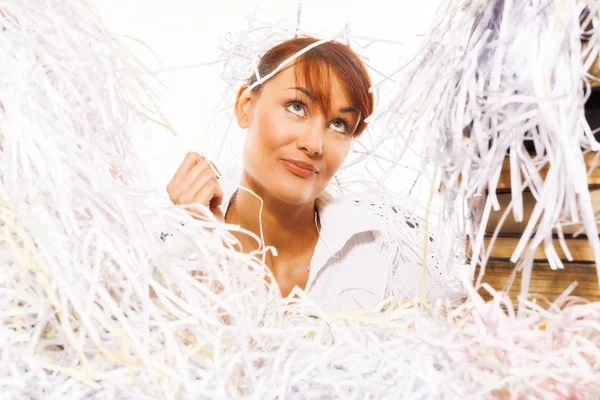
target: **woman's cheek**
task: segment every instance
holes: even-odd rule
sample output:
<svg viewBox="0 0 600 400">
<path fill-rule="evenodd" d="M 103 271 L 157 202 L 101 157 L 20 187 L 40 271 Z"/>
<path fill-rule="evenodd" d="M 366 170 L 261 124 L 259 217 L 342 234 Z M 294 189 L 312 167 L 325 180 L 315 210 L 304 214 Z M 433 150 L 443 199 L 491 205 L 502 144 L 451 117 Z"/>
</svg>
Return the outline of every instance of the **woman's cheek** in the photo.
<svg viewBox="0 0 600 400">
<path fill-rule="evenodd" d="M 327 163 L 328 164 L 328 168 L 332 173 L 332 177 L 337 171 L 342 166 L 346 159 L 348 155 L 350 147 L 350 142 L 346 140 L 342 141 L 332 141 L 329 143 L 328 150 L 329 150 L 327 155 L 329 159 Z"/>
<path fill-rule="evenodd" d="M 261 122 L 258 129 L 259 137 L 257 138 L 260 142 L 262 147 L 264 147 L 270 150 L 272 148 L 277 146 L 278 138 L 278 132 L 282 127 L 281 119 L 276 115 L 266 115 L 259 119 Z"/>
</svg>

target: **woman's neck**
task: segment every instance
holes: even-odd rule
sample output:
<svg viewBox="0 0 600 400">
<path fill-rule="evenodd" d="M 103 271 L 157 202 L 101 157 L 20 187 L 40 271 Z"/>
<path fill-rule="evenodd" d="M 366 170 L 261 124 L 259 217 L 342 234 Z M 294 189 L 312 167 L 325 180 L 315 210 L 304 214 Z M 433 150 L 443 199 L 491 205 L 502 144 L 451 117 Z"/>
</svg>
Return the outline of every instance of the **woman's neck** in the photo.
<svg viewBox="0 0 600 400">
<path fill-rule="evenodd" d="M 238 225 L 242 228 L 251 232 L 261 238 L 261 225 L 265 246 L 272 246 L 276 248 L 279 255 L 284 258 L 300 256 L 308 250 L 314 249 L 318 233 L 315 223 L 315 206 L 314 202 L 301 205 L 291 205 L 283 202 L 269 195 L 242 178 L 241 187 L 237 192 L 237 196 L 229 206 L 225 217 L 226 222 Z M 244 252 L 258 250 L 257 242 L 246 235 L 236 235 L 244 247 Z M 251 190 L 262 199 L 262 211 L 260 199 L 244 188 Z"/>
</svg>

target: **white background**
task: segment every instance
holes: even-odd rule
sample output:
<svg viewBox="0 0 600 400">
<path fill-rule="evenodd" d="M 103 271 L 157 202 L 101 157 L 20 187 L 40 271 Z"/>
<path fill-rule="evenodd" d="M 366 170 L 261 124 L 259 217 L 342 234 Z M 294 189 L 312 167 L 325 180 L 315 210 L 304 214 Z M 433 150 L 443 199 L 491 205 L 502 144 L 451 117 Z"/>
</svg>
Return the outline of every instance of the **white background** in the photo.
<svg viewBox="0 0 600 400">
<path fill-rule="evenodd" d="M 248 15 L 254 13 L 262 19 L 274 22 L 296 23 L 298 1 L 261 1 L 125 0 L 96 0 L 96 4 L 105 25 L 116 34 L 135 37 L 150 46 L 160 58 L 162 67 L 152 54 L 134 41 L 128 42 L 150 68 L 154 70 L 208 63 L 217 60 L 220 54 L 218 47 L 221 39 L 228 32 L 238 33 L 246 28 Z M 135 140 L 136 145 L 141 151 L 153 184 L 160 189 L 165 187 L 187 150 L 197 149 L 212 157 L 226 129 L 226 120 L 214 120 L 207 132 L 212 113 L 226 85 L 220 77 L 219 64 L 173 70 L 161 73 L 160 78 L 166 87 L 157 92 L 159 105 L 177 132 L 177 138 L 162 128 L 147 126 L 142 134 L 138 133 Z M 420 40 L 418 35 L 428 32 L 437 1 L 431 0 L 387 0 L 304 0 L 302 4 L 301 27 L 306 31 L 323 35 L 332 34 L 349 24 L 353 34 L 402 41 L 403 45 L 373 47 L 370 61 L 380 72 L 389 73 L 397 69 L 401 60 L 406 61 L 416 49 Z M 244 134 L 234 126 L 233 137 L 241 142 Z M 380 78 L 370 71 L 373 81 L 377 82 Z"/>
</svg>

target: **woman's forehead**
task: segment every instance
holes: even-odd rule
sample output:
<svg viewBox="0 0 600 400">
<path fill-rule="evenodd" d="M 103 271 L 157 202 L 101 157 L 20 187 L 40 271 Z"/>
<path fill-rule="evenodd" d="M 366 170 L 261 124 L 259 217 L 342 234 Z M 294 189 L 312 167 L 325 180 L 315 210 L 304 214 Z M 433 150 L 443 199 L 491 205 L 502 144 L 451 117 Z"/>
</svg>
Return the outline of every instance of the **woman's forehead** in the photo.
<svg viewBox="0 0 600 400">
<path fill-rule="evenodd" d="M 305 76 L 297 71 L 297 66 L 293 65 L 283 69 L 264 84 L 269 88 L 269 91 L 288 92 L 293 93 L 294 91 L 302 93 L 311 100 L 319 103 L 324 100 L 318 97 L 327 97 L 331 105 L 342 106 L 350 106 L 347 94 L 342 85 L 337 75 L 328 69 L 322 68 L 318 71 L 327 76 L 311 76 L 309 85 Z M 329 96 L 322 96 L 323 92 L 328 92 Z M 321 90 L 313 90 L 316 85 Z"/>
</svg>

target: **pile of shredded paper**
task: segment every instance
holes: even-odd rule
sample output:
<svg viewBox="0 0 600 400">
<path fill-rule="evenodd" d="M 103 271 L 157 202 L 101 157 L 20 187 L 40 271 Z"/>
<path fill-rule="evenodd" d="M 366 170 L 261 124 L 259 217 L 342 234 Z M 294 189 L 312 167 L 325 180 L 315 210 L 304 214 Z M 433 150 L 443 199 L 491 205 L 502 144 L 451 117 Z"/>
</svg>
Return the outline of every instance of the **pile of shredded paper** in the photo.
<svg viewBox="0 0 600 400">
<path fill-rule="evenodd" d="M 165 201 L 165 194 L 147 190 L 147 177 L 131 145 L 131 133 L 138 124 L 150 121 L 170 127 L 153 100 L 146 79 L 153 79 L 120 39 L 107 32 L 88 3 L 80 0 L 0 0 L 0 398 L 12 399 L 339 398 L 600 398 L 600 304 L 569 296 L 569 290 L 553 303 L 534 302 L 523 296 L 513 305 L 507 295 L 483 284 L 494 299 L 486 303 L 468 283 L 469 297 L 459 305 L 440 300 L 432 304 L 385 299 L 384 312 L 368 311 L 325 313 L 299 290 L 297 300 L 282 299 L 276 287 L 264 283 L 268 270 L 257 255 L 236 252 L 230 226 L 216 222 L 203 207 L 196 209 L 207 217 L 201 220 Z M 417 134 L 423 144 L 423 175 L 431 165 L 442 182 L 442 229 L 459 239 L 446 251 L 450 260 L 468 233 L 481 234 L 461 205 L 494 186 L 508 149 L 513 170 L 513 212 L 522 215 L 521 191 L 528 186 L 540 201 L 522 242 L 533 236 L 532 246 L 541 245 L 562 222 L 581 219 L 596 251 L 599 247 L 582 153 L 598 147 L 582 114 L 589 87 L 586 71 L 598 54 L 598 5 L 581 1 L 470 0 L 462 2 L 446 1 L 438 11 L 437 20 L 416 57 L 393 77 L 399 87 L 393 101 L 379 107 L 371 122 L 387 128 L 366 152 L 372 160 L 398 166 Z M 486 264 L 480 236 L 473 236 L 475 263 Z M 532 159 L 522 148 L 523 139 L 534 141 L 539 154 Z M 482 225 L 496 202 L 492 190 L 480 219 Z M 261 49 L 237 39 L 231 46 L 253 53 Z M 514 256 L 528 260 L 532 247 L 518 247 Z M 549 162 L 549 175 L 542 181 L 537 170 Z M 545 247 L 549 259 L 559 264 L 550 245 Z M 580 40 L 584 28 L 590 39 L 585 47 Z M 255 56 L 241 60 L 250 66 Z M 226 68 L 239 68 L 232 60 Z"/>
</svg>

